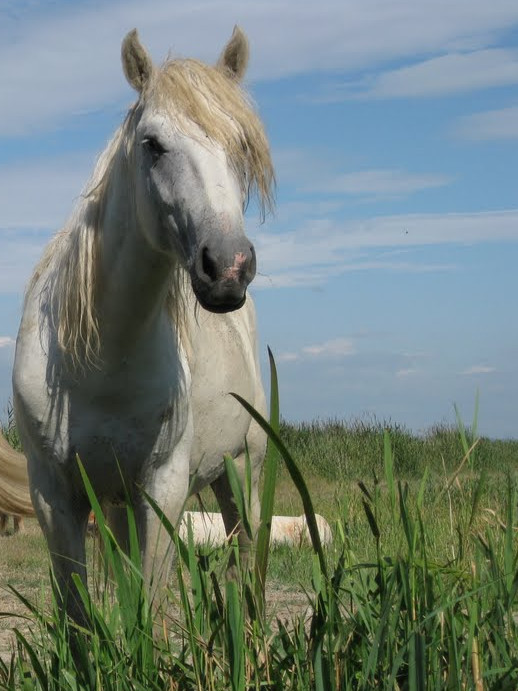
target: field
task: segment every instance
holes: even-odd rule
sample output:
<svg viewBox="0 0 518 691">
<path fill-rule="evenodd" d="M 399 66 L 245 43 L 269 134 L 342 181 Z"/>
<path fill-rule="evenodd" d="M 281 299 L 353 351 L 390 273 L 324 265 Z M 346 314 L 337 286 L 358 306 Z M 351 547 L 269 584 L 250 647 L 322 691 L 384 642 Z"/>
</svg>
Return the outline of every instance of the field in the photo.
<svg viewBox="0 0 518 691">
<path fill-rule="evenodd" d="M 256 573 L 225 584 L 224 569 L 233 548 L 217 550 L 181 544 L 166 623 L 167 642 L 153 642 L 150 619 L 143 603 L 137 567 L 126 568 L 113 544 L 108 556 L 116 584 L 108 596 L 92 585 L 92 632 L 85 632 L 88 643 L 72 656 L 67 635 L 52 609 L 47 555 L 35 521 L 28 521 L 26 534 L 1 539 L 0 570 L 2 577 L 0 647 L 5 664 L 0 673 L 0 688 L 97 689 L 322 689 L 518 689 L 518 630 L 515 617 L 518 586 L 518 551 L 515 534 L 518 467 L 518 441 L 478 440 L 475 428 L 438 426 L 418 437 L 403 428 L 368 420 L 351 423 L 329 421 L 296 426 L 281 423 L 279 432 L 281 459 L 265 482 L 275 489 L 274 513 L 297 515 L 314 511 L 324 516 L 333 528 L 333 547 L 279 548 L 268 553 L 265 612 Z M 8 582 L 31 603 L 30 619 L 15 619 L 13 613 L 29 615 L 27 607 L 12 591 L 3 590 Z M 20 629 L 11 658 L 8 652 L 12 626 Z M 202 493 L 202 504 L 208 511 L 216 508 L 210 493 Z"/>
</svg>

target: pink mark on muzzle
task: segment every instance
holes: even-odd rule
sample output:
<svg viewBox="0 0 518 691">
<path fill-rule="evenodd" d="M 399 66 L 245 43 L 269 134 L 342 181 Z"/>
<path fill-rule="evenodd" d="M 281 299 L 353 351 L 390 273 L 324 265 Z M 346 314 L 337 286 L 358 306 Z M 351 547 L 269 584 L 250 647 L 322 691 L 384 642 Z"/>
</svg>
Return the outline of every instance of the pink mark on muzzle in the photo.
<svg viewBox="0 0 518 691">
<path fill-rule="evenodd" d="M 239 252 L 235 254 L 233 266 L 225 268 L 222 273 L 222 276 L 224 279 L 238 281 L 242 272 L 247 260 L 246 256 L 243 252 Z"/>
</svg>

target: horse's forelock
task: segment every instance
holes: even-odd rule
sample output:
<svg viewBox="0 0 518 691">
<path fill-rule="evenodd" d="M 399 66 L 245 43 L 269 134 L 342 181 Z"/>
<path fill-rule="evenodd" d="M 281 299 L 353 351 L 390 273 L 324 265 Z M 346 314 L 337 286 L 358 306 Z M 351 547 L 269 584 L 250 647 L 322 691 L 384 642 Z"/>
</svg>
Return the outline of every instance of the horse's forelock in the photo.
<svg viewBox="0 0 518 691">
<path fill-rule="evenodd" d="M 190 135 L 189 127 L 192 122 L 224 149 L 248 191 L 257 192 L 263 213 L 272 209 L 273 205 L 275 179 L 268 141 L 262 123 L 253 106 L 250 98 L 235 79 L 230 79 L 224 71 L 192 59 L 167 60 L 156 74 L 145 97 L 155 100 L 159 108 L 169 112 L 178 127 Z"/>
</svg>

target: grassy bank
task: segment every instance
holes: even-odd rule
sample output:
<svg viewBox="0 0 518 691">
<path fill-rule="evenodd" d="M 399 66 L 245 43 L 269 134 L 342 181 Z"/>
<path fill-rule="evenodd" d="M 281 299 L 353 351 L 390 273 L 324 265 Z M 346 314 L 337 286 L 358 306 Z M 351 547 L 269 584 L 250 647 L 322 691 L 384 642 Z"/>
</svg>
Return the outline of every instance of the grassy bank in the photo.
<svg viewBox="0 0 518 691">
<path fill-rule="evenodd" d="M 348 689 L 518 689 L 518 633 L 516 622 L 518 583 L 518 548 L 515 535 L 517 494 L 518 442 L 481 439 L 463 428 L 437 427 L 418 437 L 399 427 L 375 423 L 342 424 L 334 421 L 295 426 L 282 423 L 279 434 L 290 454 L 276 471 L 274 513 L 300 515 L 309 493 L 315 511 L 325 516 L 332 526 L 335 541 L 330 549 L 276 549 L 268 557 L 266 619 L 261 616 L 260 591 L 253 577 L 244 573 L 237 583 L 226 585 L 223 575 L 231 551 L 196 548 L 191 542 L 179 547 L 176 572 L 170 591 L 170 611 L 163 624 L 167 637 L 153 641 L 147 609 L 142 604 L 137 555 L 133 569 L 118 568 L 114 594 L 92 602 L 92 630 L 82 633 L 88 645 L 73 658 L 49 605 L 32 609 L 33 638 L 18 637 L 18 649 L 0 673 L 0 688 L 221 690 L 280 689 L 331 691 Z M 9 539 L 0 557 L 0 574 L 11 560 L 6 554 L 24 539 L 25 558 L 42 546 L 34 536 Z M 289 617 L 281 599 L 298 590 L 303 603 Z M 19 552 L 20 570 L 10 568 L 10 579 L 24 592 L 23 558 Z M 294 458 L 305 482 L 293 480 L 288 468 Z M 209 492 L 201 497 L 207 509 L 215 508 Z M 31 587 L 40 553 L 31 563 Z M 41 578 L 49 578 L 44 564 Z"/>
</svg>

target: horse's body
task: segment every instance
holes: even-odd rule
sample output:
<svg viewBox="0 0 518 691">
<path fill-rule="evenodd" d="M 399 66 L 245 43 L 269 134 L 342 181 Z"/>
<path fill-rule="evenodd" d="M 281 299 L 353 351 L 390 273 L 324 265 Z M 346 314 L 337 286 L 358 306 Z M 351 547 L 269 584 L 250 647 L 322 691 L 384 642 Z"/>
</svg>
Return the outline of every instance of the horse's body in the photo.
<svg viewBox="0 0 518 691">
<path fill-rule="evenodd" d="M 239 520 L 223 471 L 223 455 L 230 452 L 242 467 L 246 435 L 249 443 L 253 469 L 253 509 L 257 512 L 257 482 L 265 444 L 263 435 L 228 391 L 236 391 L 263 410 L 264 398 L 257 359 L 254 309 L 249 299 L 245 302 L 246 287 L 255 274 L 255 254 L 243 231 L 243 208 L 249 186 L 256 186 L 267 201 L 273 178 L 267 143 L 260 124 L 237 84 L 246 67 L 247 47 L 245 36 L 237 29 L 214 69 L 193 61 L 172 61 L 157 70 L 133 31 L 123 42 L 123 65 L 128 80 L 141 96 L 96 166 L 90 185 L 64 231 L 55 238 L 35 271 L 27 292 L 17 343 L 13 382 L 16 420 L 28 464 L 31 497 L 51 553 L 55 572 L 63 592 L 70 590 L 74 571 L 86 580 L 84 540 L 90 508 L 76 461 L 79 457 L 119 539 L 125 544 L 127 528 L 121 506 L 128 494 L 135 507 L 145 578 L 157 582 L 166 577 L 169 543 L 160 522 L 137 488 L 142 488 L 160 505 L 173 524 L 178 522 L 190 487 L 196 491 L 209 482 L 215 490 L 229 533 Z M 82 612 L 73 591 L 66 607 L 79 620 Z"/>
</svg>

